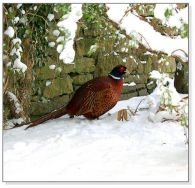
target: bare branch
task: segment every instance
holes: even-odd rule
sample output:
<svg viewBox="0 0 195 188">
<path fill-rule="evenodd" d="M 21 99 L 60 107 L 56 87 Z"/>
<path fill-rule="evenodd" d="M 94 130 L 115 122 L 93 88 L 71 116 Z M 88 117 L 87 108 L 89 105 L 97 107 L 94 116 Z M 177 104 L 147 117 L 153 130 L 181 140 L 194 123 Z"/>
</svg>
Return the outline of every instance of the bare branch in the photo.
<svg viewBox="0 0 195 188">
<path fill-rule="evenodd" d="M 141 36 L 143 39 L 144 37 L 144 39 L 149 47 L 151 49 L 152 49 L 149 44 L 145 38 L 142 34 L 138 32 Z"/>
<path fill-rule="evenodd" d="M 182 51 L 186 56 L 187 58 L 188 56 L 188 55 L 184 50 L 180 49 L 178 49 L 174 50 L 171 54 L 172 54 L 177 51 Z"/>
<path fill-rule="evenodd" d="M 139 103 L 134 113 L 136 114 L 138 110 L 138 108 L 142 102 L 143 101 L 146 99 L 142 99 Z"/>
</svg>

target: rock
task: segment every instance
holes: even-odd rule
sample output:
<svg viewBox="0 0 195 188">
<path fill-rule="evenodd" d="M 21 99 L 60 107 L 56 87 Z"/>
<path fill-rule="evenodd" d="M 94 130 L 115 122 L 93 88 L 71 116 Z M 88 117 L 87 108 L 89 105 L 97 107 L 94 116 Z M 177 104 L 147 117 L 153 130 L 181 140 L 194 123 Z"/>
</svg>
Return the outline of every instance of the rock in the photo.
<svg viewBox="0 0 195 188">
<path fill-rule="evenodd" d="M 53 97 L 65 94 L 71 94 L 69 93 L 73 92 L 72 81 L 71 77 L 68 74 L 67 76 L 63 78 L 59 78 L 59 77 L 55 79 L 53 79 L 51 84 L 48 86 L 46 86 L 43 92 L 43 96 L 50 99 L 50 98 L 54 98 Z"/>
<path fill-rule="evenodd" d="M 156 83 L 154 81 L 154 83 L 147 85 L 147 89 L 149 89 L 150 90 L 155 88 L 156 87 Z"/>
<path fill-rule="evenodd" d="M 116 55 L 113 53 L 111 54 L 106 55 L 100 54 L 98 57 L 97 63 L 95 69 L 95 77 L 100 76 L 104 75 L 104 76 L 108 75 L 113 68 L 114 67 L 117 65 L 121 64 L 126 66 L 129 71 L 130 72 L 131 72 L 136 69 L 137 66 L 130 57 L 126 54 Z M 124 61 L 125 59 L 125 63 Z"/>
<path fill-rule="evenodd" d="M 143 89 L 139 91 L 138 92 L 138 96 L 147 96 L 148 94 L 148 93 L 147 89 Z"/>
<path fill-rule="evenodd" d="M 119 100 L 126 100 L 131 98 L 134 97 L 138 96 L 138 93 L 136 92 L 132 92 L 134 93 L 122 94 L 121 95 Z M 127 105 L 128 105 L 128 104 L 127 103 Z"/>
<path fill-rule="evenodd" d="M 73 81 L 73 84 L 76 85 L 81 85 L 92 79 L 93 79 L 93 75 L 91 74 L 85 74 L 87 75 L 82 74 L 84 75 L 79 75 L 72 77 Z"/>
<path fill-rule="evenodd" d="M 169 56 L 167 59 L 167 61 L 163 62 L 158 66 L 162 67 L 161 68 L 161 72 L 172 73 L 174 73 L 176 70 L 176 63 L 174 58 Z M 162 63 L 164 64 L 162 65 L 161 66 Z"/>
<path fill-rule="evenodd" d="M 76 56 L 76 58 L 86 56 L 88 55 L 88 51 L 90 50 L 91 45 L 94 45 L 96 41 L 95 40 L 94 38 L 84 38 L 80 40 L 76 40 L 75 43 L 76 53 L 77 51 Z"/>
<path fill-rule="evenodd" d="M 146 62 L 145 64 L 142 64 L 144 68 L 144 73 L 148 74 L 149 73 L 152 71 L 152 59 L 149 57 Z"/>
<path fill-rule="evenodd" d="M 59 96 L 52 99 L 47 103 L 44 103 L 40 101 L 38 102 L 31 102 L 30 112 L 31 116 L 37 116 L 39 117 L 47 113 L 49 113 L 55 110 L 63 107 L 66 106 L 66 105 L 69 101 L 69 95 L 62 95 L 64 96 Z"/>
<path fill-rule="evenodd" d="M 122 94 L 135 92 L 136 90 L 136 86 L 123 86 L 122 90 Z"/>
<path fill-rule="evenodd" d="M 59 76 L 60 74 L 62 78 L 63 76 L 64 78 L 64 74 L 66 77 L 66 74 L 74 71 L 74 64 L 64 64 L 63 62 L 59 63 L 55 62 L 52 58 L 48 57 L 46 61 L 46 66 L 41 67 L 37 67 L 36 66 L 35 71 L 38 76 L 38 79 L 41 80 L 46 80 L 55 78 Z M 56 68 L 54 69 L 50 69 L 49 66 L 51 65 L 56 65 Z M 61 72 L 57 72 L 58 68 L 61 68 Z"/>
<path fill-rule="evenodd" d="M 138 91 L 142 89 L 145 89 L 146 88 L 145 84 L 138 84 L 137 83 L 136 88 Z"/>
<path fill-rule="evenodd" d="M 75 59 L 74 63 L 75 62 L 74 68 L 74 72 L 81 73 L 87 73 L 94 72 L 95 68 L 95 60 L 93 58 L 81 57 L 83 58 Z"/>
<path fill-rule="evenodd" d="M 147 76 L 143 74 L 142 75 L 136 74 L 138 75 L 126 75 L 124 81 L 127 83 L 135 82 L 133 83 L 137 84 L 142 84 L 147 83 L 148 76 Z"/>
</svg>

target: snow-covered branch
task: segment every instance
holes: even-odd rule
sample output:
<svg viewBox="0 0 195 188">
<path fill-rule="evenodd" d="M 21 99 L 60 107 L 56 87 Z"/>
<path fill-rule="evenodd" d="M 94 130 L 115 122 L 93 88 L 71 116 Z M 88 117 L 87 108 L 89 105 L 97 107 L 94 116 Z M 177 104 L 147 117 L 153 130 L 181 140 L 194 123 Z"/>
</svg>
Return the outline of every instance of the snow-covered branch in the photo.
<svg viewBox="0 0 195 188">
<path fill-rule="evenodd" d="M 130 39 L 129 35 L 133 32 L 135 37 L 139 41 L 139 45 L 143 45 L 149 52 L 154 53 L 160 52 L 170 56 L 176 57 L 180 58 L 183 64 L 187 65 L 188 59 L 188 38 L 182 38 L 178 35 L 177 38 L 172 38 L 169 36 L 164 36 L 158 32 L 151 26 L 151 22 L 142 19 L 135 13 L 134 6 L 132 9 L 129 4 L 118 5 L 114 4 L 107 4 L 108 9 L 107 14 L 112 23 L 115 28 L 124 30 L 123 34 Z M 181 24 L 176 26 L 184 29 L 184 24 L 188 24 L 186 17 L 188 14 L 188 8 L 183 9 L 177 13 L 176 11 L 171 13 L 166 17 L 162 18 L 162 14 L 157 14 L 157 10 L 161 9 L 161 13 L 167 11 L 166 7 L 171 6 L 166 4 L 166 6 L 159 4 L 154 10 L 154 15 L 161 18 L 164 23 L 166 19 L 166 24 L 169 24 L 169 26 L 174 26 L 173 22 L 174 18 L 177 20 L 182 18 Z M 185 53 L 179 55 L 172 52 L 176 51 L 180 49 Z M 140 38 L 140 35 L 144 37 L 145 41 Z M 169 16 L 171 19 L 166 18 Z"/>
</svg>

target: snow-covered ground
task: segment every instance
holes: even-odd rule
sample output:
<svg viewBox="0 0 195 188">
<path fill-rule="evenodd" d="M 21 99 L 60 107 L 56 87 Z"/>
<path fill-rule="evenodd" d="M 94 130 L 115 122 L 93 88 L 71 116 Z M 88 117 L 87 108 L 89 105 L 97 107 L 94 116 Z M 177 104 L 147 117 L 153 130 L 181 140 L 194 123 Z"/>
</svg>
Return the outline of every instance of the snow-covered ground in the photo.
<svg viewBox="0 0 195 188">
<path fill-rule="evenodd" d="M 129 121 L 117 121 L 117 111 L 127 107 L 127 105 L 134 109 L 144 97 L 136 97 L 129 100 L 118 102 L 116 106 L 108 113 L 102 116 L 97 120 L 90 121 L 81 116 L 71 119 L 66 115 L 58 119 L 49 121 L 45 123 L 25 131 L 25 126 L 10 130 L 3 130 L 3 180 L 6 181 L 122 181 L 188 181 L 188 144 L 186 144 L 186 138 L 184 135 L 184 130 L 180 123 L 173 122 L 153 123 L 148 119 L 149 113 L 147 109 L 139 111 L 136 116 L 129 117 Z"/>
</svg>

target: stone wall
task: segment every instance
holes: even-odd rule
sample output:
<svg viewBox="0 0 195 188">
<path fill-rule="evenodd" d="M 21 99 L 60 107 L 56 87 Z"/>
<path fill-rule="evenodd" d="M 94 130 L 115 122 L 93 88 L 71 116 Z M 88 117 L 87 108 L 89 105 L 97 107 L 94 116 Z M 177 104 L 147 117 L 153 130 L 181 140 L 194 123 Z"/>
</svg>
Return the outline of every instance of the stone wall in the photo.
<svg viewBox="0 0 195 188">
<path fill-rule="evenodd" d="M 120 100 L 125 100 L 137 96 L 142 96 L 150 94 L 155 87 L 155 81 L 149 78 L 149 73 L 153 70 L 160 70 L 169 73 L 173 78 L 176 68 L 175 58 L 169 57 L 166 61 L 170 63 L 159 63 L 159 60 L 164 56 L 161 54 L 155 54 L 147 53 L 147 49 L 128 49 L 128 39 L 122 37 L 119 42 L 107 35 L 99 47 L 98 51 L 94 53 L 90 58 L 87 54 L 90 48 L 95 42 L 100 33 L 98 33 L 98 27 L 96 24 L 84 29 L 79 23 L 74 46 L 76 53 L 74 64 L 65 64 L 57 58 L 59 55 L 56 51 L 56 47 L 52 48 L 48 47 L 48 51 L 51 56 L 45 60 L 46 67 L 35 67 L 34 70 L 37 76 L 35 77 L 33 93 L 31 101 L 31 117 L 41 116 L 66 105 L 78 87 L 95 77 L 103 75 L 107 75 L 111 71 L 113 67 L 119 64 L 125 64 L 131 74 L 125 76 L 124 82 L 126 83 L 123 88 Z M 49 66 L 54 64 L 56 65 L 56 69 L 49 69 Z M 53 35 L 51 41 L 56 40 L 56 39 Z M 60 66 L 61 72 L 57 71 Z M 53 26 L 51 30 L 56 29 Z M 51 82 L 51 85 L 47 84 Z"/>
</svg>

